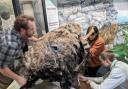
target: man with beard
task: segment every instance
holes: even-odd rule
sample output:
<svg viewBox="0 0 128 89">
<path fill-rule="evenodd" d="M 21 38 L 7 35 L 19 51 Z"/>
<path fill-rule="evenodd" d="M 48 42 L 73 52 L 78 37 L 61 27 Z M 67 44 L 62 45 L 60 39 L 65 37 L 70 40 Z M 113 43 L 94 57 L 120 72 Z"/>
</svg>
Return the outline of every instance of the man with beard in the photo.
<svg viewBox="0 0 128 89">
<path fill-rule="evenodd" d="M 19 75 L 15 72 L 14 71 L 15 60 L 23 55 L 23 51 L 24 53 L 27 49 L 27 44 L 28 38 L 32 37 L 33 33 L 34 35 L 34 31 L 36 28 L 36 24 L 35 26 L 34 18 L 30 16 L 22 15 L 20 16 L 18 16 L 14 22 L 14 27 L 12 29 L 8 29 L 8 30 L 2 32 L 0 40 L 0 73 L 1 71 L 0 78 L 0 89 L 6 89 L 10 83 L 11 83 L 13 79 L 14 80 L 21 86 L 23 86 L 27 81 L 24 77 Z"/>
</svg>

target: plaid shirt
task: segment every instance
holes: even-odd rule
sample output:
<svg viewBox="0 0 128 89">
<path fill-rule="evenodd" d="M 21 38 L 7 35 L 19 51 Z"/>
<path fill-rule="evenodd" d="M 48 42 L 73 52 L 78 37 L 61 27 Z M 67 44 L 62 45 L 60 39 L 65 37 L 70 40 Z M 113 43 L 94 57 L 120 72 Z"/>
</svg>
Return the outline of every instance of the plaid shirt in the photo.
<svg viewBox="0 0 128 89">
<path fill-rule="evenodd" d="M 14 68 L 14 62 L 16 58 L 22 56 L 23 52 L 23 48 L 25 41 L 22 40 L 20 34 L 13 29 L 11 30 L 9 29 L 4 32 L 1 32 L 0 35 L 0 68 L 3 68 L 8 67 L 12 69 L 13 66 Z"/>
</svg>

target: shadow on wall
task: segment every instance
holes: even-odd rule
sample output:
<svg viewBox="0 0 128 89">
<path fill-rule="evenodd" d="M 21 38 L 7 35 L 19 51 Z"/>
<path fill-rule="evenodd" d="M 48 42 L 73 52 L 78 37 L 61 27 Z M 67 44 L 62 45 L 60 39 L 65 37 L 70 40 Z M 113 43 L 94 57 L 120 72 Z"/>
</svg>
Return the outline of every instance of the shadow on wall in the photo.
<svg viewBox="0 0 128 89">
<path fill-rule="evenodd" d="M 0 16 L 0 31 L 2 31 L 2 21 Z"/>
</svg>

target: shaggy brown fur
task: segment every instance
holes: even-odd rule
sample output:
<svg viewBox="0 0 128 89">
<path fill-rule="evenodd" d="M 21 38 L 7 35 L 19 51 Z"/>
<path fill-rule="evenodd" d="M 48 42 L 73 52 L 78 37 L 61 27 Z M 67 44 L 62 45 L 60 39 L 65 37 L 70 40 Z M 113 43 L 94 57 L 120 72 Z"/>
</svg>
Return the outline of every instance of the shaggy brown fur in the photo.
<svg viewBox="0 0 128 89">
<path fill-rule="evenodd" d="M 114 40 L 118 29 L 118 25 L 116 24 L 111 24 L 107 25 L 102 26 L 101 30 L 100 28 L 100 36 L 103 37 L 104 41 L 105 39 L 105 44 L 109 44 L 113 43 Z"/>
<path fill-rule="evenodd" d="M 27 53 L 26 51 L 25 58 L 25 62 L 24 62 L 28 69 L 36 70 L 40 68 L 40 64 L 42 67 L 42 65 L 46 63 L 44 62 L 48 60 L 52 60 L 56 61 L 57 59 L 61 60 L 68 55 L 73 55 L 73 53 L 76 54 L 78 50 L 75 48 L 80 48 L 79 40 L 78 36 L 82 31 L 82 30 L 79 24 L 73 23 L 69 23 L 67 24 L 62 26 L 55 30 L 54 32 L 50 32 L 46 34 L 42 37 L 39 40 L 39 41 L 33 43 L 31 47 L 29 47 L 29 51 Z"/>
<path fill-rule="evenodd" d="M 72 86 L 73 79 L 76 75 L 74 71 L 74 70 L 79 63 L 84 60 L 85 56 L 83 55 L 85 55 L 83 47 L 82 48 L 79 38 L 80 33 L 81 35 L 82 30 L 79 24 L 75 23 L 69 23 L 59 27 L 59 28 L 52 32 L 47 33 L 36 42 L 33 43 L 29 48 L 28 52 L 25 53 L 24 63 L 28 71 L 27 77 L 34 76 L 36 76 L 36 78 L 48 79 L 52 81 L 60 81 L 61 83 L 61 87 L 64 89 L 69 89 L 70 86 Z M 35 79 L 31 79 L 33 77 L 30 78 L 30 82 Z"/>
</svg>

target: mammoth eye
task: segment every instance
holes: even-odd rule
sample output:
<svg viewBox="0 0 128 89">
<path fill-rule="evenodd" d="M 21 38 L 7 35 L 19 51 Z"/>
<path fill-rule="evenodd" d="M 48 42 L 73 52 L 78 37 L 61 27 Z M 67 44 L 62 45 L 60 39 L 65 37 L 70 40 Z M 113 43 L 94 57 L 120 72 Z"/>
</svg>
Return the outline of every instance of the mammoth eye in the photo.
<svg viewBox="0 0 128 89">
<path fill-rule="evenodd" d="M 56 46 L 51 46 L 52 49 L 56 51 L 58 50 L 58 47 Z"/>
<path fill-rule="evenodd" d="M 58 48 L 54 46 L 55 47 L 51 47 L 55 50 L 58 50 Z"/>
</svg>

